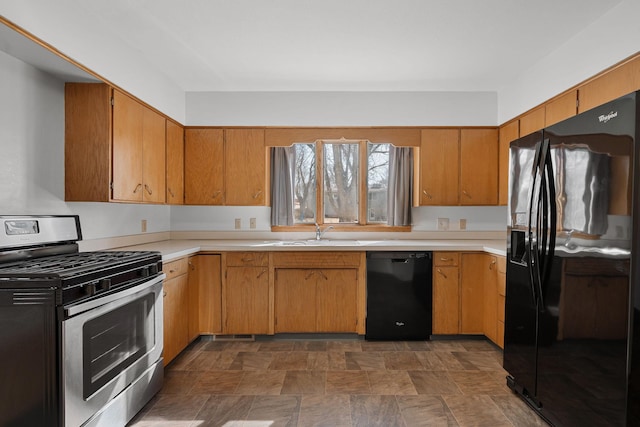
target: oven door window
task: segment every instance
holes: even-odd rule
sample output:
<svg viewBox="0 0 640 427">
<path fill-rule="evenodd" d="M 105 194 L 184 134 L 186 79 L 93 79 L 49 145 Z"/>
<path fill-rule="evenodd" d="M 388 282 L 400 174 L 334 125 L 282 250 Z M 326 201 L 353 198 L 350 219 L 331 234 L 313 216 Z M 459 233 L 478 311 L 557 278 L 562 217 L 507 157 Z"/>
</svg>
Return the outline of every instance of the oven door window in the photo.
<svg viewBox="0 0 640 427">
<path fill-rule="evenodd" d="M 87 399 L 98 390 L 147 353 L 153 346 L 156 339 L 154 329 L 154 294 L 149 294 L 86 322 L 83 326 L 83 346 L 84 398 Z"/>
</svg>

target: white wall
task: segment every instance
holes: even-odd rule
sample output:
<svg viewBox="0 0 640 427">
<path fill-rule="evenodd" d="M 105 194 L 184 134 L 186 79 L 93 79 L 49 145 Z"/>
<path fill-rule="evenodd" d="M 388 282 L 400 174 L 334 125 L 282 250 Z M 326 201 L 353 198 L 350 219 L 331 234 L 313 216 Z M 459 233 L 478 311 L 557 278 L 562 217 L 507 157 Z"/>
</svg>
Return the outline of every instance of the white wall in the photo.
<svg viewBox="0 0 640 427">
<path fill-rule="evenodd" d="M 184 123 L 185 115 L 185 102 L 184 91 L 159 70 L 146 62 L 138 52 L 116 37 L 106 36 L 110 33 L 99 18 L 78 7 L 73 0 L 0 0 L 0 15 L 51 45 L 69 57 L 142 100 L 180 123 Z M 68 10 L 73 10 L 75 19 L 69 19 Z"/>
<path fill-rule="evenodd" d="M 499 92 L 497 120 L 501 124 L 594 75 L 636 53 L 640 50 L 640 26 L 638 22 L 640 15 L 640 0 L 624 0 L 599 19 L 587 26 L 577 35 L 565 43 L 558 46 L 556 50 L 514 81 L 506 83 Z"/>
<path fill-rule="evenodd" d="M 45 214 L 80 214 L 84 239 L 91 239 L 138 234 L 141 229 L 140 219 L 147 219 L 148 232 L 170 231 L 170 206 L 94 203 L 64 203 L 64 82 L 40 71 L 0 51 L 0 150 L 0 215 Z"/>
<path fill-rule="evenodd" d="M 186 125 L 267 126 L 495 126 L 497 122 L 497 94 L 493 92 L 186 92 Z"/>
</svg>

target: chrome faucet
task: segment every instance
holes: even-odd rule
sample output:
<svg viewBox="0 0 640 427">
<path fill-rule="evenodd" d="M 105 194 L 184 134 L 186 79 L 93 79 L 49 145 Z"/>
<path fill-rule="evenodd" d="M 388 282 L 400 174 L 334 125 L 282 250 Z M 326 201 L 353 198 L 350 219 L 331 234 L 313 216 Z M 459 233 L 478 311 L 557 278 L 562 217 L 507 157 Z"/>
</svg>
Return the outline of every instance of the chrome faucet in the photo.
<svg viewBox="0 0 640 427">
<path fill-rule="evenodd" d="M 334 228 L 333 226 L 329 226 L 323 230 L 321 230 L 319 225 L 317 224 L 319 223 L 315 223 L 316 231 L 315 236 L 315 240 L 319 241 L 326 232 Z"/>
</svg>

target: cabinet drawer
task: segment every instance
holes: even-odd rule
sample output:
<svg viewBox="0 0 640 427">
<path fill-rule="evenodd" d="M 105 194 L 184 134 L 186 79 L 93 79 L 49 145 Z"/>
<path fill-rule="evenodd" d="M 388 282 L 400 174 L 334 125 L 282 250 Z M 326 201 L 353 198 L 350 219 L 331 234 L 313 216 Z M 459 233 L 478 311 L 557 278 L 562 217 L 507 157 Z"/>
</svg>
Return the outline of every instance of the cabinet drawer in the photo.
<svg viewBox="0 0 640 427">
<path fill-rule="evenodd" d="M 226 266 L 268 266 L 268 252 L 228 252 L 226 255 Z"/>
<path fill-rule="evenodd" d="M 497 278 L 497 293 L 502 296 L 506 296 L 506 274 L 502 273 L 498 273 Z"/>
<path fill-rule="evenodd" d="M 324 268 L 359 267 L 362 256 L 362 252 L 303 252 L 273 252 L 273 263 L 276 268 Z"/>
<path fill-rule="evenodd" d="M 434 252 L 433 257 L 433 262 L 434 266 L 458 266 L 459 262 L 459 252 Z"/>
<path fill-rule="evenodd" d="M 180 275 L 187 273 L 188 269 L 188 258 L 185 257 L 163 264 L 163 272 L 167 275 L 166 280 L 169 280 Z"/>
</svg>

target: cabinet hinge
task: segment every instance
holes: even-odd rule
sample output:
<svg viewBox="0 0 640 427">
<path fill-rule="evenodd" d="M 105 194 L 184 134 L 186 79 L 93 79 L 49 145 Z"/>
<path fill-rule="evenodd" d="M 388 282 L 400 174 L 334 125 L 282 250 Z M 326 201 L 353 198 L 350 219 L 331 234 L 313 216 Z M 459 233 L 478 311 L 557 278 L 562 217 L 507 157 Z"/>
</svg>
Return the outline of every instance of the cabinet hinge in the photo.
<svg viewBox="0 0 640 427">
<path fill-rule="evenodd" d="M 576 108 L 579 108 L 579 104 L 580 102 L 579 98 L 576 98 Z"/>
<path fill-rule="evenodd" d="M 111 97 L 110 102 L 111 106 L 114 106 L 114 97 Z"/>
</svg>

